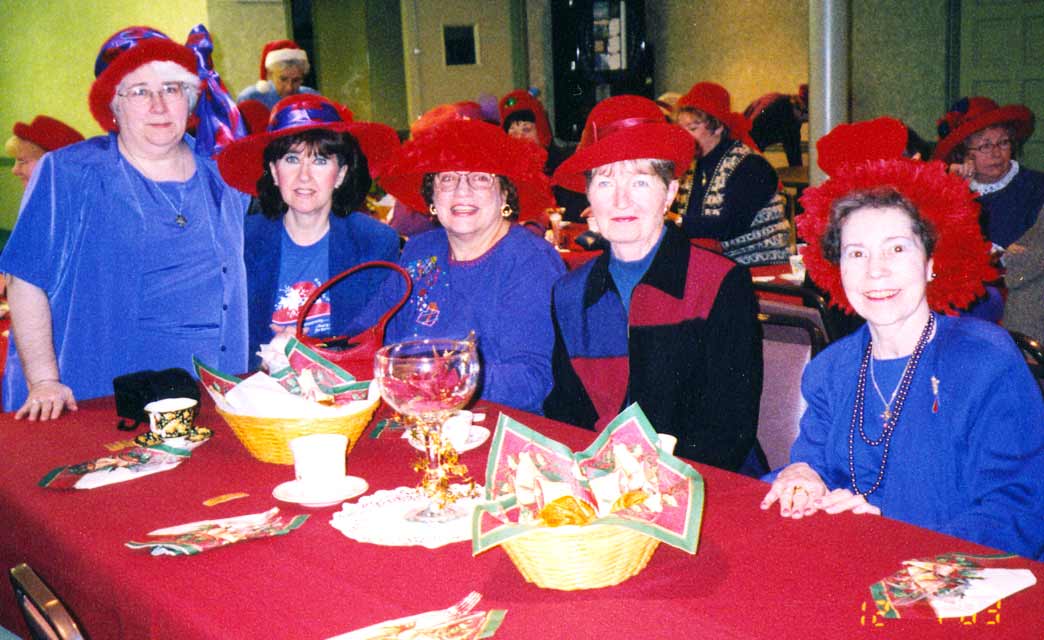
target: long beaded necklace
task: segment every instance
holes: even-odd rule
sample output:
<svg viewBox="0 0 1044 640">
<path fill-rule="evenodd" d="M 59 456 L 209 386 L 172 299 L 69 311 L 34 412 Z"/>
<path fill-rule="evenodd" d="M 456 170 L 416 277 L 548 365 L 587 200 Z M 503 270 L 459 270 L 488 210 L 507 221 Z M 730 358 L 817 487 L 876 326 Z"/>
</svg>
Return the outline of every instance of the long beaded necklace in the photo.
<svg viewBox="0 0 1044 640">
<path fill-rule="evenodd" d="M 935 326 L 935 315 L 930 312 L 928 321 L 903 372 L 895 398 L 895 410 L 886 418 L 880 438 L 875 439 L 869 438 L 864 429 L 864 413 L 867 372 L 871 362 L 873 342 L 871 337 L 864 352 L 860 367 L 855 400 L 848 438 L 848 462 L 852 489 L 854 493 L 866 497 L 877 491 L 881 484 L 886 468 L 892 436 L 901 415 L 917 366 Z M 861 491 L 858 486 L 855 469 L 854 451 L 857 426 L 860 438 L 867 445 L 871 447 L 883 446 L 882 457 L 875 481 L 867 491 Z"/>
</svg>

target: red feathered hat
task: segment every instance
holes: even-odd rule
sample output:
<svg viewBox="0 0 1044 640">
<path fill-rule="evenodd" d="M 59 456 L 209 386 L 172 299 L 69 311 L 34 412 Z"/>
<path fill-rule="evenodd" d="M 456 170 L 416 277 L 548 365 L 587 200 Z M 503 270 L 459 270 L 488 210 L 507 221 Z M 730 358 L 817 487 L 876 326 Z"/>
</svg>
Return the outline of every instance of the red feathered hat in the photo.
<svg viewBox="0 0 1044 640">
<path fill-rule="evenodd" d="M 146 26 L 132 26 L 119 31 L 106 40 L 97 56 L 95 66 L 95 80 L 90 89 L 89 102 L 91 112 L 95 119 L 104 130 L 112 132 L 117 130 L 115 118 L 110 106 L 120 82 L 127 75 L 145 64 L 155 61 L 171 61 L 181 66 L 188 72 L 196 76 L 196 59 L 191 50 L 173 41 L 163 33 Z"/>
<path fill-rule="evenodd" d="M 920 162 L 901 157 L 907 134 L 905 126 L 890 117 L 871 121 L 838 126 L 817 143 L 818 163 L 832 177 L 821 185 L 806 189 L 800 200 L 805 212 L 797 217 L 796 222 L 800 235 L 809 244 L 802 253 L 807 271 L 815 283 L 829 294 L 831 303 L 850 313 L 852 308 L 843 289 L 839 265 L 827 260 L 822 254 L 822 239 L 829 226 L 832 205 L 837 199 L 855 192 L 884 187 L 894 188 L 915 206 L 923 218 L 932 224 L 938 237 L 932 256 L 935 277 L 927 286 L 927 300 L 932 309 L 943 312 L 965 307 L 985 292 L 983 282 L 995 278 L 996 274 L 989 264 L 990 243 L 983 239 L 978 222 L 979 206 L 964 180 L 947 172 L 941 162 Z"/>
<path fill-rule="evenodd" d="M 420 193 L 425 174 L 449 171 L 478 171 L 492 173 L 509 179 L 518 193 L 522 219 L 538 218 L 553 202 L 547 179 L 542 170 L 547 155 L 532 144 L 510 137 L 497 126 L 480 120 L 451 119 L 426 129 L 405 143 L 379 170 L 378 180 L 383 189 L 415 211 L 427 211 L 428 204 Z"/>
<path fill-rule="evenodd" d="M 242 192 L 257 195 L 257 183 L 264 171 L 263 160 L 265 147 L 275 139 L 315 129 L 350 133 L 357 139 L 370 167 L 371 176 L 375 175 L 375 167 L 399 146 L 398 136 L 392 128 L 384 124 L 367 122 L 354 122 L 352 112 L 347 108 L 316 94 L 294 94 L 279 101 L 273 109 L 267 129 L 234 142 L 224 149 L 217 158 L 219 170 L 226 182 Z"/>
<path fill-rule="evenodd" d="M 1034 113 L 1023 105 L 1013 104 L 1000 107 L 994 100 L 984 97 L 976 96 L 959 99 L 944 116 L 937 121 L 937 129 L 939 141 L 933 153 L 933 159 L 947 161 L 952 151 L 962 142 L 974 133 L 995 125 L 1010 123 L 1015 127 L 1016 137 L 1020 143 L 1030 137 L 1034 130 Z"/>
<path fill-rule="evenodd" d="M 308 66 L 308 59 L 307 54 L 294 40 L 274 40 L 264 45 L 260 59 L 259 80 L 263 81 L 267 80 L 267 68 L 281 62 L 296 61 Z"/>
<path fill-rule="evenodd" d="M 695 152 L 695 142 L 691 136 L 678 126 L 668 123 L 656 103 L 646 98 L 632 95 L 622 95 L 608 98 L 597 104 L 589 114 L 576 152 L 556 169 L 552 182 L 572 191 L 582 192 L 586 190 L 585 171 L 618 161 L 642 159 L 660 159 L 674 162 L 674 178 L 680 178 L 687 171 Z"/>
<path fill-rule="evenodd" d="M 552 134 L 547 114 L 542 103 L 527 91 L 519 89 L 504 95 L 498 103 L 499 116 L 506 132 L 510 126 L 509 117 L 520 111 L 527 111 L 532 112 L 539 142 L 545 149 L 550 146 L 552 139 Z"/>
<path fill-rule="evenodd" d="M 701 82 L 693 85 L 688 92 L 679 99 L 676 105 L 677 110 L 688 108 L 699 110 L 719 120 L 728 130 L 730 137 L 739 140 L 753 150 L 759 152 L 759 148 L 749 134 L 751 127 L 751 123 L 743 114 L 731 111 L 731 98 L 729 93 L 723 86 L 709 82 Z"/>
<path fill-rule="evenodd" d="M 476 120 L 485 121 L 481 106 L 478 102 L 470 101 L 462 101 L 454 103 L 449 103 L 437 105 L 423 114 L 410 125 L 411 138 L 433 127 L 452 120 Z"/>
<path fill-rule="evenodd" d="M 46 151 L 50 151 L 85 140 L 77 130 L 58 120 L 44 115 L 38 115 L 28 124 L 18 121 L 14 126 L 12 132 L 17 137 L 37 145 Z"/>
</svg>

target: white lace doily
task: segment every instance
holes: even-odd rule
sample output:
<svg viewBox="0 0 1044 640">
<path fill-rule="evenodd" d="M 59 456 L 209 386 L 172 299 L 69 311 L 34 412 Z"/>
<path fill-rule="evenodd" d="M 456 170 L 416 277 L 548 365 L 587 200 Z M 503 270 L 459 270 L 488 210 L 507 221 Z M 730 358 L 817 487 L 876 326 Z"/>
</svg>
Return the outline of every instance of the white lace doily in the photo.
<svg viewBox="0 0 1044 640">
<path fill-rule="evenodd" d="M 361 542 L 389 546 L 422 546 L 432 549 L 453 543 L 472 539 L 472 510 L 482 498 L 463 498 L 454 503 L 454 507 L 464 511 L 466 515 L 444 523 L 420 523 L 407 520 L 406 515 L 411 511 L 422 508 L 426 505 L 427 500 L 416 487 L 399 487 L 392 490 L 382 490 L 360 498 L 356 504 L 344 503 L 340 511 L 333 514 L 330 524 L 351 539 Z M 482 496 L 482 487 L 476 485 L 476 495 Z"/>
</svg>

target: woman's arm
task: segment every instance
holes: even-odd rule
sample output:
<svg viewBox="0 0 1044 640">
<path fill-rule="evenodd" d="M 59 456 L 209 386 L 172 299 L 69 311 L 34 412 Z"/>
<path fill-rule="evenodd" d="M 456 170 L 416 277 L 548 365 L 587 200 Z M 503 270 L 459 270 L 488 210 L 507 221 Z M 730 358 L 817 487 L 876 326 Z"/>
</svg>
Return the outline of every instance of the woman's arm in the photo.
<svg viewBox="0 0 1044 640">
<path fill-rule="evenodd" d="M 16 412 L 15 419 L 26 417 L 31 421 L 57 419 L 64 409 L 76 410 L 77 406 L 71 389 L 61 382 L 53 345 L 51 310 L 46 293 L 38 287 L 16 277 L 7 275 L 8 298 L 11 310 L 12 331 L 29 391 L 28 399 Z"/>
</svg>

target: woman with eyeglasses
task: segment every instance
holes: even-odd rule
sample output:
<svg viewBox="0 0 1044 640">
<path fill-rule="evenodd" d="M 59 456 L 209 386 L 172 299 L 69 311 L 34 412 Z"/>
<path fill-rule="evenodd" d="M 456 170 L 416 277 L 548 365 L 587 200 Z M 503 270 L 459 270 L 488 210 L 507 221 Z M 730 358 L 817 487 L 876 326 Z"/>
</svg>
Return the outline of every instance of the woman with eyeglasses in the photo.
<svg viewBox="0 0 1044 640">
<path fill-rule="evenodd" d="M 968 180 L 982 207 L 980 219 L 985 234 L 1006 269 L 1005 279 L 1008 295 L 1004 304 L 1003 323 L 1006 327 L 1039 340 L 1044 338 L 1044 223 L 1038 223 L 1044 203 L 1044 174 L 1021 165 L 1015 158 L 1023 143 L 1033 134 L 1034 114 L 1026 106 L 1014 104 L 1001 107 L 991 99 L 977 96 L 958 100 L 938 122 L 939 141 L 933 157 L 948 163 L 951 172 Z"/>
<path fill-rule="evenodd" d="M 564 272 L 563 262 L 551 245 L 513 222 L 521 211 L 543 211 L 551 202 L 548 181 L 542 170 L 543 159 L 532 152 L 529 143 L 511 138 L 497 126 L 475 120 L 451 120 L 428 129 L 404 144 L 381 170 L 378 179 L 384 189 L 415 210 L 429 212 L 440 224 L 437 229 L 412 237 L 405 245 L 400 263 L 410 273 L 414 284 L 410 299 L 388 325 L 385 342 L 428 337 L 464 338 L 474 330 L 482 361 L 481 398 L 538 413 L 551 384 L 551 355 L 553 340 L 550 311 L 551 284 Z M 401 283 L 389 281 L 384 298 L 394 300 L 399 296 Z"/>
<path fill-rule="evenodd" d="M 75 410 L 76 400 L 112 394 L 112 378 L 142 369 L 191 368 L 193 354 L 224 371 L 244 371 L 247 363 L 246 294 L 243 260 L 243 219 L 249 199 L 225 185 L 213 161 L 194 152 L 195 141 L 184 133 L 200 87 L 194 53 L 150 27 L 127 27 L 109 38 L 98 53 L 89 101 L 92 115 L 108 134 L 46 155 L 37 166 L 16 225 L 0 261 L 0 271 L 7 274 L 14 347 L 10 349 L 3 384 L 3 409 L 33 420 L 55 419 L 66 409 Z"/>
</svg>

